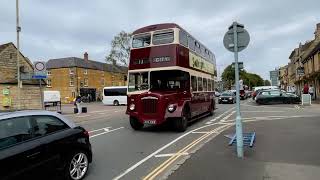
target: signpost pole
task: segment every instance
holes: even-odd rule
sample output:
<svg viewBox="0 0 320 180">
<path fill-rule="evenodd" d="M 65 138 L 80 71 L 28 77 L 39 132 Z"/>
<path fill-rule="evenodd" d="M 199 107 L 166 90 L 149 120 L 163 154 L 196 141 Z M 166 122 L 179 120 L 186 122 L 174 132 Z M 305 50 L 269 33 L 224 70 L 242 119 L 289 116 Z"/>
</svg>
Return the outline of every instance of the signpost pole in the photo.
<svg viewBox="0 0 320 180">
<path fill-rule="evenodd" d="M 243 137 L 242 126 L 240 110 L 240 93 L 239 80 L 239 76 L 238 51 L 238 40 L 237 27 L 237 23 L 235 22 L 233 22 L 234 48 L 235 67 L 235 73 L 236 91 L 236 128 L 237 146 L 237 155 L 239 158 L 243 158 Z"/>
<path fill-rule="evenodd" d="M 40 91 L 40 100 L 41 108 L 44 109 L 43 98 L 42 85 L 42 81 L 41 83 L 42 79 L 39 79 Z"/>
</svg>

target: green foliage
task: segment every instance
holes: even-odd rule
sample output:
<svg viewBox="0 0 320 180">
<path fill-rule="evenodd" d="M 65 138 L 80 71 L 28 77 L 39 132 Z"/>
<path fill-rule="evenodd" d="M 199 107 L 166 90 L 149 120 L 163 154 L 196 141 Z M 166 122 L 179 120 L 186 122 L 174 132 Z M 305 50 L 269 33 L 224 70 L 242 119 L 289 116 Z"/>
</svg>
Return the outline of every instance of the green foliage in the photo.
<svg viewBox="0 0 320 180">
<path fill-rule="evenodd" d="M 264 80 L 258 75 L 253 73 L 249 73 L 244 70 L 240 70 L 239 75 L 240 73 L 240 79 L 242 79 L 244 84 L 250 87 L 250 90 L 252 87 L 259 86 L 263 86 L 264 84 Z M 227 66 L 222 74 L 222 80 L 225 82 L 226 86 L 225 88 L 230 89 L 233 84 L 234 86 L 235 80 L 235 70 L 233 67 L 232 69 L 232 65 L 228 65 L 230 66 Z"/>
<path fill-rule="evenodd" d="M 267 86 L 271 86 L 271 82 L 268 80 L 264 80 L 264 85 Z"/>
<path fill-rule="evenodd" d="M 118 64 L 126 66 L 128 66 L 130 54 L 130 44 L 132 35 L 131 33 L 127 33 L 123 31 L 122 31 L 117 35 L 115 36 L 111 43 L 111 49 L 109 54 L 106 58 L 107 63 L 110 63 L 115 65 Z"/>
</svg>

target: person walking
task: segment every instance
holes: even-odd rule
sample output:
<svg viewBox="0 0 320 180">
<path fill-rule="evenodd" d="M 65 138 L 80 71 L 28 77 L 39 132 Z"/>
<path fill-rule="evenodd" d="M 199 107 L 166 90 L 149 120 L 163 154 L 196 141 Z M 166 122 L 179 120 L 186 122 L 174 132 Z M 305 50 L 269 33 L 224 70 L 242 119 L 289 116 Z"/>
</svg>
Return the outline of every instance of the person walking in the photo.
<svg viewBox="0 0 320 180">
<path fill-rule="evenodd" d="M 81 105 L 81 96 L 77 96 L 76 100 L 75 101 L 76 106 L 78 110 L 78 113 L 76 114 L 80 114 L 82 112 Z"/>
<path fill-rule="evenodd" d="M 314 91 L 314 87 L 311 85 L 310 84 L 309 90 L 308 90 L 311 97 L 311 100 L 313 100 Z"/>
</svg>

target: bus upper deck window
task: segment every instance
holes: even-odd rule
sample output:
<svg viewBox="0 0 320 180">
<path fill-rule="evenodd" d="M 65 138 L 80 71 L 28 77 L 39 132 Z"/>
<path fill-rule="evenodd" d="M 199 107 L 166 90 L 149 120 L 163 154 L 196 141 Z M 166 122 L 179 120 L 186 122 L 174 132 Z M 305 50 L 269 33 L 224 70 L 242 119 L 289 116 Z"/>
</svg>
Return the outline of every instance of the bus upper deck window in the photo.
<svg viewBox="0 0 320 180">
<path fill-rule="evenodd" d="M 149 34 L 146 34 L 142 35 L 137 35 L 133 37 L 132 46 L 134 48 L 139 48 L 149 46 L 151 42 L 151 35 Z"/>
<path fill-rule="evenodd" d="M 153 34 L 153 38 L 152 42 L 154 45 L 165 44 L 172 43 L 174 39 L 174 34 L 173 30 L 169 30 L 169 31 L 156 32 Z"/>
</svg>

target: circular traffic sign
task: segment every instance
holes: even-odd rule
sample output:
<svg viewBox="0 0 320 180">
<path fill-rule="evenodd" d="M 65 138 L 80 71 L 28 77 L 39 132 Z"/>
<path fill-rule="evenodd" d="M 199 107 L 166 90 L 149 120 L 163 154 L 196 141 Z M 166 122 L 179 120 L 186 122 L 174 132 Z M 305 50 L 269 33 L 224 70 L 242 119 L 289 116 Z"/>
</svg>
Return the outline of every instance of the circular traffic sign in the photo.
<svg viewBox="0 0 320 180">
<path fill-rule="evenodd" d="M 241 27 L 237 27 L 237 36 L 238 42 L 237 40 L 238 52 L 239 52 L 246 48 L 248 46 L 250 39 L 249 33 L 243 28 Z M 234 52 L 234 44 L 235 46 L 234 37 L 234 31 L 232 27 L 225 35 L 223 41 L 223 45 L 224 43 L 225 48 L 232 52 Z"/>
<path fill-rule="evenodd" d="M 36 62 L 35 65 L 35 69 L 38 71 L 44 71 L 45 70 L 45 66 L 44 62 Z"/>
</svg>

